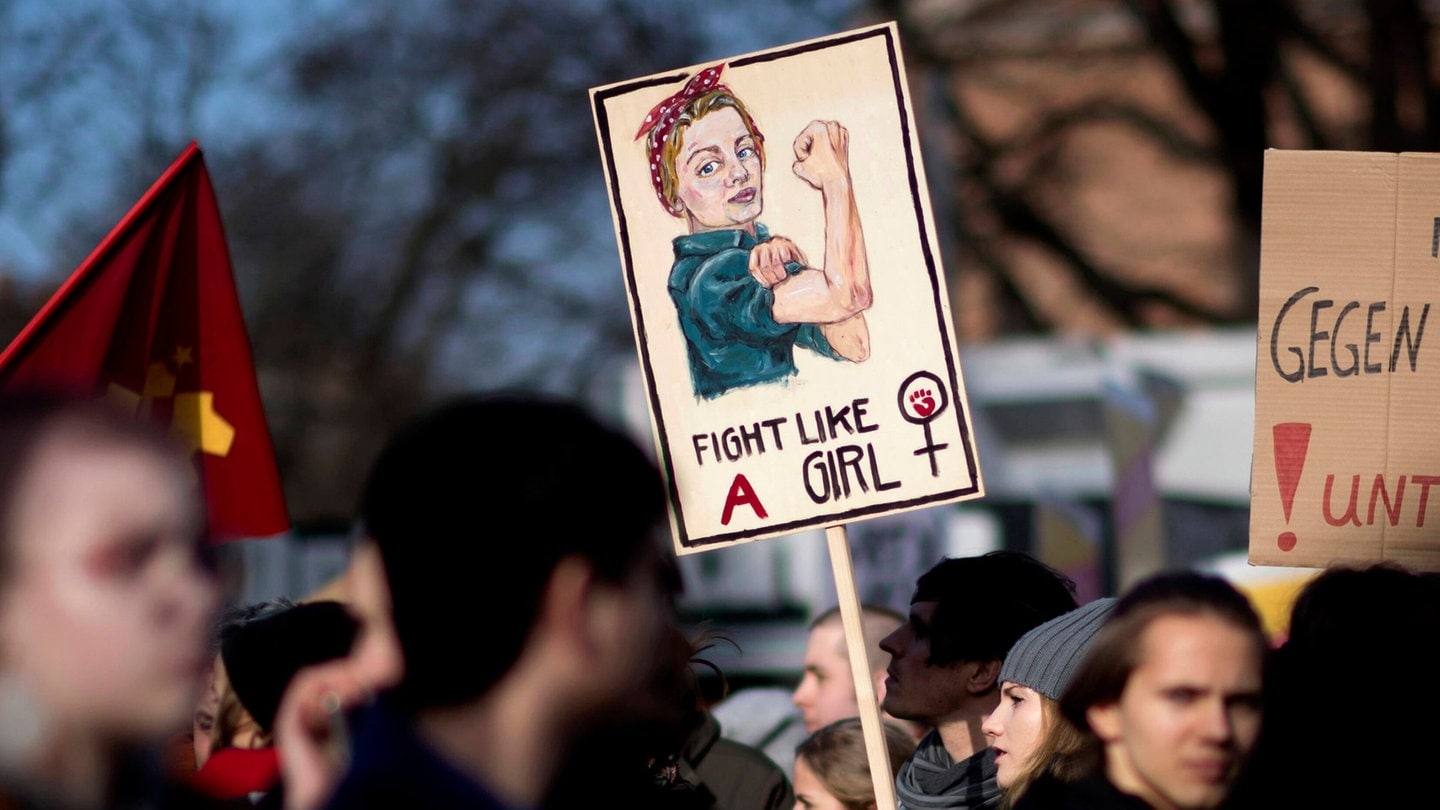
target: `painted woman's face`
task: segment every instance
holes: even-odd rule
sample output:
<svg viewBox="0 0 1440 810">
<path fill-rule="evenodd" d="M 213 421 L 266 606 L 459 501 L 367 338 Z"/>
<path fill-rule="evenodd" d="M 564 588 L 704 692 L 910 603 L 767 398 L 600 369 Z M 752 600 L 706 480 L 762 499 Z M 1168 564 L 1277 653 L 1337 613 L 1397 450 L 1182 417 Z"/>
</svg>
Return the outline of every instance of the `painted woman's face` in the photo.
<svg viewBox="0 0 1440 810">
<path fill-rule="evenodd" d="M 677 196 L 684 209 L 692 233 L 727 229 L 744 228 L 752 232 L 762 209 L 763 187 L 759 147 L 735 108 L 724 107 L 715 110 L 695 121 L 683 132 L 676 160 Z"/>
</svg>

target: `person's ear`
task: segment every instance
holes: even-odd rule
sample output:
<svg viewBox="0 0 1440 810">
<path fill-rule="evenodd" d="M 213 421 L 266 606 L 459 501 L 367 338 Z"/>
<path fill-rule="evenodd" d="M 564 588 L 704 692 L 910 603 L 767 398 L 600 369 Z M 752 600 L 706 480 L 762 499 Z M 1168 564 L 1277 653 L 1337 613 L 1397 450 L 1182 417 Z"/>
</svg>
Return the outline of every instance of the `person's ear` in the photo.
<svg viewBox="0 0 1440 810">
<path fill-rule="evenodd" d="M 546 591 L 546 607 L 549 612 L 549 627 L 559 632 L 557 637 L 565 640 L 578 661 L 585 661 L 590 667 L 607 658 L 633 628 L 626 627 L 625 588 L 608 582 L 600 578 L 592 562 L 581 556 L 572 554 L 562 558 L 553 570 Z"/>
<path fill-rule="evenodd" d="M 982 694 L 991 690 L 997 685 L 1002 662 L 998 658 L 986 661 L 979 661 L 969 662 L 974 667 L 966 679 L 966 689 L 972 694 Z"/>
<path fill-rule="evenodd" d="M 1093 706 L 1087 709 L 1085 714 L 1086 720 L 1091 729 L 1102 742 L 1109 743 L 1119 738 L 1121 727 L 1120 713 L 1118 703 L 1108 703 Z"/>
<path fill-rule="evenodd" d="M 591 646 L 589 604 L 594 585 L 594 571 L 588 562 L 576 555 L 570 555 L 561 559 L 552 570 L 545 587 L 538 617 L 538 627 L 547 637 L 562 641 L 578 650 L 586 650 Z"/>
</svg>

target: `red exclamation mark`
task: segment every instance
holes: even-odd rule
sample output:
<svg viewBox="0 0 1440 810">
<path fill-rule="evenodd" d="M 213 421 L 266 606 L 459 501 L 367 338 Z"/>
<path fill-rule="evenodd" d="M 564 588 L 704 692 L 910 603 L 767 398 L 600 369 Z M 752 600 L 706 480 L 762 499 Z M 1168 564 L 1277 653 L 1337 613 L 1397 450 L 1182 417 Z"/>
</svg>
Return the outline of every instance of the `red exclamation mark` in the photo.
<svg viewBox="0 0 1440 810">
<path fill-rule="evenodd" d="M 1273 426 L 1274 460 L 1283 511 L 1286 523 L 1290 522 L 1294 498 L 1305 462 L 1313 425 L 1306 423 L 1280 423 Z M 1278 548 L 1287 552 L 1294 548 L 1298 539 L 1293 532 L 1287 531 L 1280 534 L 1277 540 Z"/>
</svg>

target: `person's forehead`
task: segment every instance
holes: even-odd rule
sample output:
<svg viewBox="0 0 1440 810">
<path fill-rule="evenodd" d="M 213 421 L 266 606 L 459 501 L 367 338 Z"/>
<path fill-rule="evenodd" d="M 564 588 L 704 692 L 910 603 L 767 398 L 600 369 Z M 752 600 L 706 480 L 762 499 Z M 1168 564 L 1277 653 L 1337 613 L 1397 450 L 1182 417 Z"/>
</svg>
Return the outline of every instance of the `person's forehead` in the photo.
<svg viewBox="0 0 1440 810">
<path fill-rule="evenodd" d="M 688 154 L 692 149 L 712 145 L 718 141 L 726 142 L 742 135 L 748 135 L 749 131 L 737 111 L 732 107 L 720 107 L 693 121 L 681 134 L 681 155 Z"/>
<path fill-rule="evenodd" d="M 930 622 L 939 606 L 939 600 L 920 600 L 911 603 L 909 611 L 910 618 L 926 622 Z"/>
<path fill-rule="evenodd" d="M 90 508 L 107 510 L 114 519 L 127 514 L 142 516 L 164 511 L 190 518 L 194 506 L 184 494 L 186 489 L 184 474 L 175 461 L 135 442 L 88 438 L 83 436 L 56 434 L 44 438 L 37 445 L 16 488 L 11 506 L 12 513 L 25 514 L 34 510 L 49 512 L 57 502 L 88 504 Z M 155 486 L 163 480 L 165 486 Z"/>
<path fill-rule="evenodd" d="M 826 661 L 838 661 L 844 663 L 848 658 L 843 625 L 838 616 L 832 620 L 828 620 L 812 628 L 807 641 L 806 656 L 807 663 L 820 663 Z"/>
<path fill-rule="evenodd" d="M 1235 677 L 1258 676 L 1260 666 L 1259 653 L 1248 634 L 1243 630 L 1218 617 L 1204 614 L 1164 614 L 1149 622 L 1142 632 L 1139 640 L 1141 653 L 1136 670 L 1150 675 L 1214 680 L 1222 676 L 1231 675 Z"/>
</svg>

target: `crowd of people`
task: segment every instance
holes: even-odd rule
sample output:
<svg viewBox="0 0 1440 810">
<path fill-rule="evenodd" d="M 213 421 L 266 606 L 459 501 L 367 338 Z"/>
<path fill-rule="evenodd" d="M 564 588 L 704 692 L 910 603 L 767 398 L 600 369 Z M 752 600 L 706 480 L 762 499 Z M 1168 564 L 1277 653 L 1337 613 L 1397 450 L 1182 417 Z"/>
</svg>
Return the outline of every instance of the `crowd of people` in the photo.
<svg viewBox="0 0 1440 810">
<path fill-rule="evenodd" d="M 461 397 L 418 416 L 390 438 L 370 472 L 356 513 L 357 541 L 343 579 L 323 597 L 221 609 L 193 467 L 164 431 L 90 398 L 37 393 L 0 397 L 0 808 L 571 808 L 580 807 L 863 810 L 876 806 L 875 782 L 891 783 L 902 808 L 1154 808 L 1406 806 L 1425 801 L 1439 703 L 1423 687 L 1437 667 L 1428 645 L 1440 629 L 1440 591 L 1434 579 L 1391 565 L 1329 569 L 1298 596 L 1286 639 L 1267 638 L 1247 598 L 1221 578 L 1189 571 L 1161 573 L 1112 598 L 1076 605 L 1073 582 L 1018 550 L 942 560 L 917 580 L 907 615 L 866 605 L 862 631 L 892 773 L 872 775 L 839 612 L 816 616 L 785 707 L 739 693 L 711 707 L 701 695 L 707 640 L 687 637 L 674 612 L 681 581 L 664 532 L 665 488 L 649 457 L 627 436 L 574 404 L 520 394 Z M 1393 696 L 1345 711 L 1341 699 L 1394 689 Z"/>
</svg>

